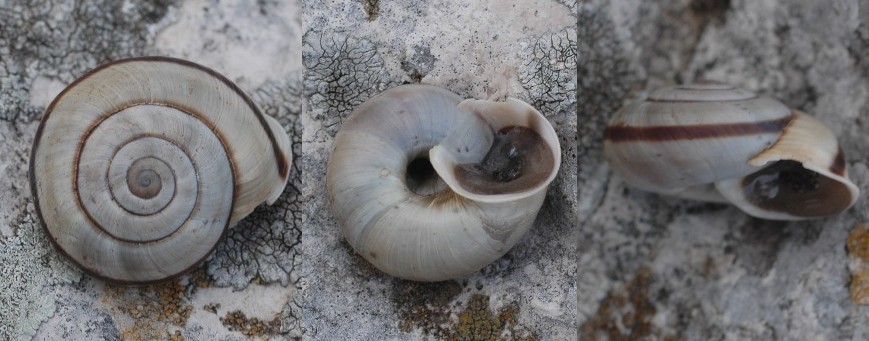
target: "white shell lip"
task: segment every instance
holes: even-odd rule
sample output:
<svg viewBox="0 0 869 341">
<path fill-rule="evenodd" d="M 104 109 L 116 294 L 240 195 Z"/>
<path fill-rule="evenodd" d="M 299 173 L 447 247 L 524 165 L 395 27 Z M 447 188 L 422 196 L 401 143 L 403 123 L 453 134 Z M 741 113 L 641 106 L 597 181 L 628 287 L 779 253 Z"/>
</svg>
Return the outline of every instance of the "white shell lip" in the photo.
<svg viewBox="0 0 869 341">
<path fill-rule="evenodd" d="M 468 160 L 466 155 L 452 152 L 452 148 L 445 147 L 444 143 L 450 143 L 449 137 L 434 147 L 429 152 L 429 159 L 434 169 L 452 191 L 465 198 L 482 203 L 504 203 L 528 197 L 545 190 L 557 175 L 561 162 L 561 150 L 557 134 L 549 121 L 537 110 L 525 102 L 511 97 L 504 102 L 495 102 L 483 100 L 469 99 L 462 101 L 458 106 L 459 110 L 467 114 L 468 118 L 478 118 L 463 121 L 467 124 L 476 121 L 478 131 L 496 131 L 504 127 L 513 125 L 531 128 L 544 140 L 552 154 L 553 160 L 553 167 L 548 176 L 533 187 L 517 192 L 491 195 L 474 193 L 464 188 L 455 176 L 454 169 L 456 165 L 470 161 L 475 162 L 479 161 L 485 154 L 492 142 L 491 137 L 475 136 L 462 136 L 466 139 L 476 138 L 477 153 L 476 160 Z M 467 127 L 457 127 L 454 129 L 476 129 Z"/>
<path fill-rule="evenodd" d="M 847 168 L 834 134 L 821 123 L 814 118 L 802 112 L 795 111 L 795 118 L 775 144 L 749 160 L 749 164 L 760 169 L 778 161 L 787 160 L 797 161 L 806 169 L 844 185 L 850 195 L 849 204 L 841 210 L 831 214 L 837 214 L 848 209 L 855 204 L 859 196 L 859 188 L 847 177 Z M 785 220 L 803 220 L 817 218 L 821 216 L 797 216 L 787 213 L 763 209 L 750 202 L 744 195 L 742 189 L 743 177 L 716 182 L 715 186 L 721 194 L 740 209 L 753 216 L 766 219 Z"/>
</svg>

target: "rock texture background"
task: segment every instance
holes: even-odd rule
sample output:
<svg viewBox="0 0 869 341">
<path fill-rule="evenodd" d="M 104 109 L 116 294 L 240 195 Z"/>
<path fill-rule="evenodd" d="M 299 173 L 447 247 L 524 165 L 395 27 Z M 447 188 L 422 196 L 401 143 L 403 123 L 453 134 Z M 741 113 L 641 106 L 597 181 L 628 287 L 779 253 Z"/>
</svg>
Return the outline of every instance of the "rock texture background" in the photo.
<svg viewBox="0 0 869 341">
<path fill-rule="evenodd" d="M 0 224 L 0 339 L 186 340 L 292 339 L 304 336 L 311 339 L 437 338 L 576 339 L 576 183 L 577 5 L 576 0 L 493 1 L 305 1 L 305 26 L 302 22 L 302 1 L 189 0 L 97 1 L 54 0 L 0 1 Z M 68 83 L 103 62 L 141 55 L 165 55 L 188 59 L 220 71 L 250 94 L 266 113 L 277 118 L 293 139 L 294 163 L 289 187 L 274 206 L 259 208 L 231 231 L 205 263 L 188 275 L 161 285 L 130 287 L 108 285 L 85 275 L 54 251 L 35 215 L 27 171 L 31 145 L 43 110 Z M 409 283 L 380 274 L 351 251 L 329 211 L 323 178 L 332 138 L 349 111 L 378 92 L 403 83 L 422 83 L 443 86 L 465 97 L 499 99 L 512 95 L 535 105 L 550 119 L 561 137 L 563 163 L 533 230 L 506 256 L 468 279 L 430 284 Z"/>
<path fill-rule="evenodd" d="M 760 1 L 734 0 L 608 1 L 590 0 L 579 5 L 579 221 L 578 276 L 579 338 L 588 340 L 669 339 L 707 340 L 780 339 L 821 340 L 862 339 L 869 337 L 869 310 L 849 300 L 849 274 L 846 241 L 852 228 L 869 216 L 869 141 L 866 134 L 869 123 L 869 58 L 869 1 L 764 0 Z M 716 79 L 777 98 L 786 104 L 812 114 L 835 131 L 844 150 L 852 179 L 864 191 L 855 207 L 839 216 L 803 222 L 773 222 L 750 218 L 733 207 L 678 200 L 632 189 L 609 170 L 601 155 L 602 130 L 608 117 L 631 98 L 662 85 L 691 81 L 699 78 Z"/>
<path fill-rule="evenodd" d="M 304 1 L 303 61 L 306 68 L 303 150 L 304 198 L 309 227 L 303 235 L 303 313 L 305 336 L 314 339 L 524 339 L 567 340 L 576 339 L 576 149 L 576 43 L 577 3 L 573 1 L 349 1 Z M 444 87 L 466 98 L 490 98 L 517 97 L 535 105 L 551 120 L 561 138 L 563 157 L 560 174 L 549 188 L 547 199 L 534 227 L 506 256 L 466 279 L 429 284 L 401 281 L 379 272 L 351 250 L 330 211 L 325 184 L 326 164 L 334 135 L 353 108 L 383 90 L 405 83 L 423 83 Z"/>
<path fill-rule="evenodd" d="M 205 339 L 290 338 L 302 335 L 298 294 L 302 208 L 300 200 L 301 174 L 298 162 L 293 166 L 291 184 L 273 207 L 261 207 L 231 231 L 210 259 L 189 275 L 162 285 L 139 287 L 116 287 L 88 277 L 61 257 L 51 247 L 35 215 L 27 174 L 30 149 L 42 111 L 67 83 L 99 64 L 120 58 L 145 55 L 168 55 L 188 59 L 218 70 L 249 93 L 267 114 L 276 117 L 293 138 L 295 159 L 301 157 L 301 1 L 185 1 L 163 0 L 141 1 L 85 1 L 39 0 L 35 1 L 0 1 L 0 186 L 0 339 L 81 339 L 98 340 Z"/>
</svg>

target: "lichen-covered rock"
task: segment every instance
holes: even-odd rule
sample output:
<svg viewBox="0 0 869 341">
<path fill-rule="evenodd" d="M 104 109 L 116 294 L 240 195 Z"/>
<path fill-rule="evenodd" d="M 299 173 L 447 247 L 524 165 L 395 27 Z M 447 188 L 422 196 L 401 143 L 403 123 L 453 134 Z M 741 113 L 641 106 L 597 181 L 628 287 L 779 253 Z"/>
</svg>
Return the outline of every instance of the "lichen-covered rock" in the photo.
<svg viewBox="0 0 869 341">
<path fill-rule="evenodd" d="M 77 282 L 81 276 L 81 272 L 66 263 L 54 252 L 37 220 L 33 205 L 26 204 L 27 209 L 22 209 L 18 218 L 10 222 L 16 229 L 15 235 L 0 240 L 0 277 L 0 306 L 4 307 L 0 312 L 0 338 L 26 340 L 35 335 L 41 323 L 53 315 L 56 308 L 56 294 L 52 286 L 60 286 Z"/>
<path fill-rule="evenodd" d="M 290 180 L 280 198 L 272 205 L 259 207 L 249 216 L 228 232 L 224 240 L 217 246 L 213 257 L 206 262 L 208 271 L 218 285 L 231 285 L 238 289 L 242 289 L 253 280 L 269 283 L 279 283 L 284 286 L 297 284 L 299 274 L 297 270 L 302 260 L 300 247 L 303 224 L 302 209 L 304 204 L 301 200 L 301 170 L 297 161 L 292 164 Z M 253 92 L 252 96 L 264 113 L 276 118 L 287 131 L 291 138 L 293 159 L 298 160 L 301 156 L 301 143 L 302 127 L 300 118 L 301 106 L 301 74 L 297 71 L 289 74 L 286 79 L 268 82 Z"/>
<path fill-rule="evenodd" d="M 74 5 L 70 3 L 46 0 L 24 3 L 0 4 L 0 57 L 0 148 L 0 168 L 4 175 L 0 183 L 0 198 L 4 203 L 0 209 L 0 255 L 3 264 L 0 281 L 0 318 L 0 339 L 28 339 L 35 335 L 41 324 L 58 310 L 56 297 L 63 286 L 79 281 L 82 273 L 63 260 L 50 245 L 36 217 L 30 196 L 27 169 L 30 150 L 39 115 L 53 95 L 45 95 L 40 92 L 59 90 L 53 82 L 67 83 L 98 62 L 145 52 L 149 37 L 148 29 L 166 13 L 168 3 L 144 2 L 138 6 L 123 8 L 119 2 L 97 1 Z"/>
<path fill-rule="evenodd" d="M 307 116 L 321 122 L 321 130 L 317 131 L 314 138 L 319 142 L 333 138 L 337 132 L 344 118 L 358 105 L 393 84 L 388 83 L 383 60 L 373 43 L 367 39 L 355 37 L 346 31 L 334 30 L 308 30 L 303 37 L 303 58 L 305 62 L 305 94 L 309 103 Z"/>
<path fill-rule="evenodd" d="M 865 134 L 869 80 L 865 60 L 869 2 L 854 0 L 825 3 L 810 0 L 780 1 L 679 0 L 648 2 L 591 0 L 579 6 L 579 160 L 580 215 L 579 276 L 580 337 L 591 339 L 617 339 L 633 335 L 655 338 L 712 339 L 861 339 L 869 335 L 867 309 L 849 301 L 847 240 L 851 229 L 869 215 L 865 191 L 853 209 L 835 217 L 801 222 L 773 222 L 750 218 L 731 206 L 685 201 L 648 193 L 629 187 L 609 170 L 601 154 L 602 128 L 608 118 L 631 98 L 662 85 L 693 81 L 702 78 L 719 80 L 777 98 L 820 119 L 836 133 L 846 157 L 851 177 L 860 189 L 869 186 L 869 141 Z"/>
</svg>

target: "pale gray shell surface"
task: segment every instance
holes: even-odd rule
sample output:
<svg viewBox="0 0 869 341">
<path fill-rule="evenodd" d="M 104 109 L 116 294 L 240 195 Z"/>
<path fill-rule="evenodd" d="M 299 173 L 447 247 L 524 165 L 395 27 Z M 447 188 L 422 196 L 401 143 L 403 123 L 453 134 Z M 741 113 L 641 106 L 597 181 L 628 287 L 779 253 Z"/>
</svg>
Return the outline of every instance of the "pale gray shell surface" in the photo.
<svg viewBox="0 0 869 341">
<path fill-rule="evenodd" d="M 30 168 L 32 192 L 41 221 L 55 246 L 73 262 L 90 274 L 110 281 L 124 283 L 147 283 L 168 279 L 192 269 L 209 255 L 226 230 L 264 202 L 273 203 L 282 192 L 287 180 L 291 162 L 289 138 L 276 120 L 263 114 L 243 91 L 217 72 L 191 62 L 165 57 L 142 57 L 116 61 L 98 67 L 69 85 L 50 105 L 43 116 L 32 151 Z"/>
<path fill-rule="evenodd" d="M 632 185 L 645 190 L 695 199 L 732 203 L 750 215 L 766 219 L 797 220 L 836 214 L 852 206 L 860 192 L 848 178 L 844 155 L 831 131 L 815 119 L 801 112 L 793 110 L 776 100 L 724 84 L 710 82 L 662 88 L 652 92 L 645 100 L 634 102 L 615 113 L 607 127 L 604 138 L 604 153 L 613 170 Z"/>
<path fill-rule="evenodd" d="M 513 99 L 500 103 L 486 101 L 466 100 L 444 89 L 422 85 L 404 85 L 383 92 L 359 106 L 342 125 L 335 139 L 327 170 L 327 187 L 333 211 L 342 227 L 346 239 L 357 252 L 381 271 L 400 278 L 423 281 L 437 281 L 466 276 L 504 255 L 531 227 L 543 202 L 548 184 L 555 178 L 560 162 L 560 147 L 553 128 L 541 114 L 523 102 Z M 533 130 L 545 141 L 554 164 L 533 186 L 492 195 L 474 193 L 457 181 L 454 170 L 457 164 L 480 161 L 492 146 L 494 133 L 506 126 L 522 126 Z"/>
</svg>

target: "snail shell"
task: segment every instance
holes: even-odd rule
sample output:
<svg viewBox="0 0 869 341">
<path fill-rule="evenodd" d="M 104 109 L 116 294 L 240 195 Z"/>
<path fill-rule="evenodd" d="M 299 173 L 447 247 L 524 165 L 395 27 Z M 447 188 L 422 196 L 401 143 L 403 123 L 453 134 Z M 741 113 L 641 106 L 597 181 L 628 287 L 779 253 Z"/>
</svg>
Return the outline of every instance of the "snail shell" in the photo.
<svg viewBox="0 0 869 341">
<path fill-rule="evenodd" d="M 32 152 L 30 168 L 31 186 L 38 214 L 52 241 L 63 254 L 91 275 L 120 283 L 145 283 L 164 280 L 188 271 L 209 255 L 225 231 L 263 202 L 273 203 L 286 185 L 291 158 L 289 138 L 276 120 L 262 114 L 249 97 L 230 81 L 215 71 L 187 61 L 164 57 L 143 57 L 116 61 L 100 66 L 70 84 L 48 107 L 38 129 Z"/>
<path fill-rule="evenodd" d="M 554 129 L 539 112 L 523 102 L 512 98 L 500 103 L 476 100 L 464 100 L 447 90 L 425 85 L 405 85 L 387 90 L 359 106 L 344 123 L 335 139 L 327 170 L 327 185 L 333 210 L 348 241 L 356 251 L 380 270 L 397 277 L 422 281 L 439 281 L 463 276 L 478 270 L 505 254 L 531 226 L 543 202 L 548 184 L 556 177 L 560 161 L 560 146 Z"/>
<path fill-rule="evenodd" d="M 618 111 L 607 126 L 604 139 L 604 153 L 613 170 L 633 186 L 646 190 L 697 199 L 732 203 L 750 215 L 767 219 L 798 220 L 835 214 L 852 207 L 860 192 L 848 178 L 844 157 L 832 132 L 820 122 L 802 112 L 792 110 L 776 100 L 724 84 L 706 83 L 668 87 L 652 92 L 646 100 L 633 103 Z"/>
</svg>

